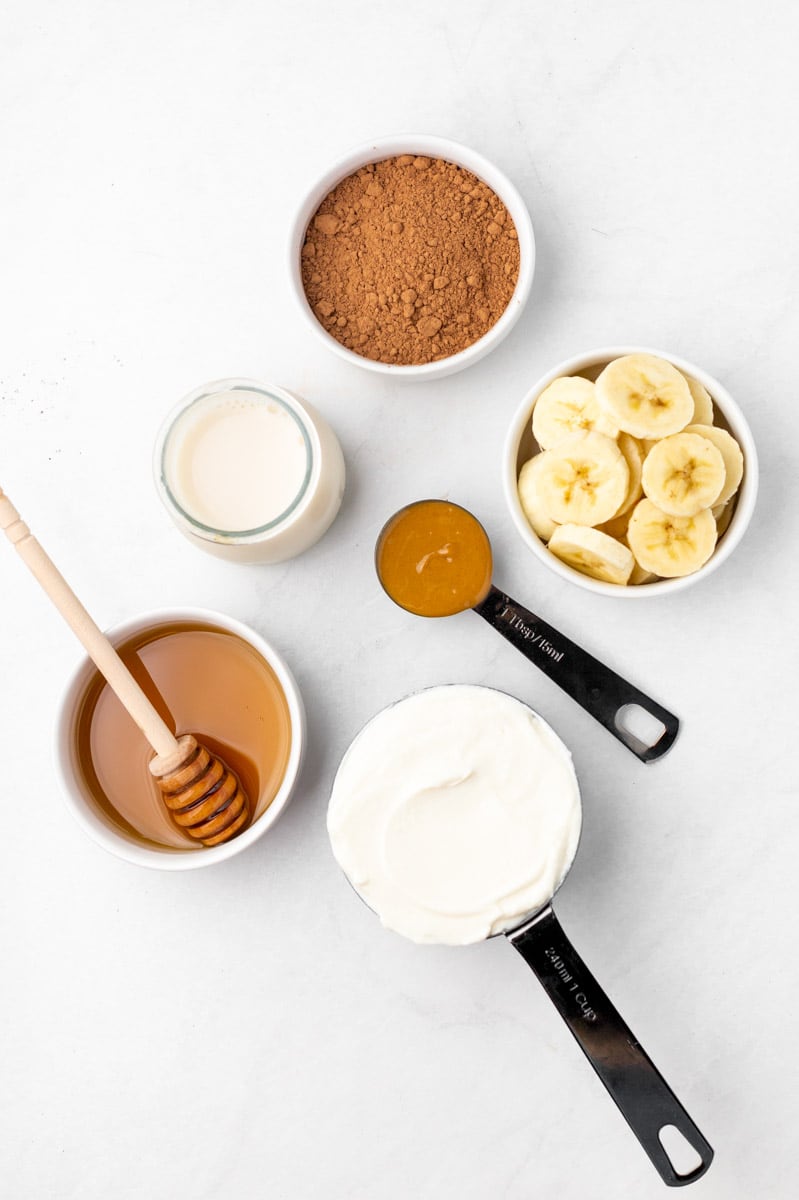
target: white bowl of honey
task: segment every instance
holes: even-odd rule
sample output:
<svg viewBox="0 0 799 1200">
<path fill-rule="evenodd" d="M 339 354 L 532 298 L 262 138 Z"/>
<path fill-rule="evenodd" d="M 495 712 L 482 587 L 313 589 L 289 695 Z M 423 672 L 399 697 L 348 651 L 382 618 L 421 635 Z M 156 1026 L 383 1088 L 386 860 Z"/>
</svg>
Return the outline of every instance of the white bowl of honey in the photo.
<svg viewBox="0 0 799 1200">
<path fill-rule="evenodd" d="M 147 768 L 152 749 L 88 658 L 82 661 L 67 684 L 57 720 L 57 761 L 68 807 L 85 832 L 103 848 L 136 865 L 179 871 L 209 865 L 237 855 L 263 835 L 277 820 L 290 801 L 302 763 L 305 743 L 305 711 L 297 685 L 285 661 L 263 637 L 241 622 L 219 612 L 194 607 L 151 611 L 116 626 L 106 633 L 148 695 L 177 733 L 191 732 L 234 769 L 251 801 L 252 815 L 243 830 L 228 842 L 210 847 L 201 846 L 172 821 Z"/>
</svg>

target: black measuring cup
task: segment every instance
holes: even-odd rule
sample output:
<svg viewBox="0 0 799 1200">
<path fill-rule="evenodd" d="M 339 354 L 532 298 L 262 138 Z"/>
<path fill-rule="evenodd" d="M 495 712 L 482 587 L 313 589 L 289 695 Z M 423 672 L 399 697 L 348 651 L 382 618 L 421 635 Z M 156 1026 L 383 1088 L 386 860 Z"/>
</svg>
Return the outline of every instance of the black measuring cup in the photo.
<svg viewBox="0 0 799 1200">
<path fill-rule="evenodd" d="M 504 935 L 529 965 L 666 1185 L 679 1187 L 696 1181 L 708 1170 L 714 1151 L 570 942 L 557 919 L 550 902 L 519 926 Z M 700 1163 L 685 1173 L 679 1172 L 666 1147 L 674 1128 L 697 1154 Z"/>
<path fill-rule="evenodd" d="M 694 1182 L 704 1175 L 713 1159 L 714 1151 L 569 940 L 552 909 L 552 900 L 572 868 L 579 846 L 579 839 L 554 892 L 536 909 L 514 920 L 511 926 L 488 936 L 505 936 L 530 967 L 666 1185 L 683 1186 Z M 681 1173 L 678 1160 L 685 1157 L 686 1142 L 699 1162 Z M 369 721 L 352 742 L 340 765 L 339 774 L 347 758 L 370 727 Z M 517 700 L 536 720 L 541 722 L 560 743 L 558 736 L 532 708 Z M 366 907 L 372 907 L 345 872 L 345 876 Z M 676 1163 L 669 1154 L 668 1143 L 677 1142 Z M 412 754 L 414 748 L 407 746 L 399 753 Z M 447 870 L 447 857 L 441 862 L 441 871 Z M 487 692 L 499 689 L 479 688 Z"/>
<path fill-rule="evenodd" d="M 476 604 L 450 609 L 444 616 L 471 608 L 643 762 L 652 762 L 661 758 L 673 745 L 679 730 L 679 721 L 676 716 L 530 610 L 490 583 L 487 591 Z M 416 615 L 426 615 L 404 605 L 391 594 L 381 576 L 379 558 L 384 538 L 399 517 L 420 505 L 439 504 L 456 511 L 477 526 L 485 539 L 486 549 L 491 563 L 490 541 L 484 527 L 470 511 L 449 501 L 426 500 L 415 502 L 399 510 L 383 526 L 376 543 L 375 560 L 378 577 L 385 591 L 395 603 Z M 654 741 L 648 742 L 634 730 L 635 709 L 641 709 L 655 721 Z"/>
</svg>

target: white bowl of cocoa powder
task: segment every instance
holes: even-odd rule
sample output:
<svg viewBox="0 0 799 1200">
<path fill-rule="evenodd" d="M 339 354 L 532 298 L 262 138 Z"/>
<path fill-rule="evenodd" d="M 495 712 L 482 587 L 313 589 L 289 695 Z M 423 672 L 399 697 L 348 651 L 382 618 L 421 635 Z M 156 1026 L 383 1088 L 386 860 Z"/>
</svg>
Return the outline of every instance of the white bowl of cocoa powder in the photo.
<svg viewBox="0 0 799 1200">
<path fill-rule="evenodd" d="M 382 138 L 349 151 L 336 160 L 308 191 L 297 211 L 290 237 L 290 278 L 300 309 L 314 333 L 339 356 L 360 367 L 407 380 L 425 380 L 454 373 L 476 362 L 501 342 L 521 315 L 533 283 L 535 246 L 531 217 L 517 189 L 496 167 L 476 151 L 445 138 L 410 134 Z"/>
</svg>

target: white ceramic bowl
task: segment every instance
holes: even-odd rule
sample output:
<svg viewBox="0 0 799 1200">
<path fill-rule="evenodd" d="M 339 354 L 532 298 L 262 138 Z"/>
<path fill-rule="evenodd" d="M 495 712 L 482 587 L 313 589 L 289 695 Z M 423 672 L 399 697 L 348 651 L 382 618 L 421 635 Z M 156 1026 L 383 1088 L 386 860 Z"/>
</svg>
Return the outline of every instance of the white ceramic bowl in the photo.
<svg viewBox="0 0 799 1200">
<path fill-rule="evenodd" d="M 234 634 L 252 646 L 274 670 L 286 697 L 291 725 L 291 743 L 288 761 L 282 782 L 271 804 L 240 835 L 221 845 L 184 850 L 149 847 L 130 838 L 104 815 L 94 802 L 76 763 L 75 737 L 79 702 L 95 670 L 88 658 L 82 661 L 67 683 L 57 718 L 56 760 L 68 808 L 83 830 L 100 846 L 121 858 L 136 865 L 169 870 L 185 870 L 209 866 L 237 855 L 253 844 L 277 821 L 291 799 L 303 759 L 305 746 L 305 713 L 298 687 L 285 661 L 267 641 L 245 624 L 216 611 L 189 607 L 178 609 L 159 609 L 128 620 L 105 632 L 115 646 L 152 626 L 175 622 L 202 622 Z"/>
<path fill-rule="evenodd" d="M 289 238 L 289 272 L 292 288 L 301 312 L 315 333 L 331 350 L 354 365 L 399 379 L 415 381 L 437 378 L 456 372 L 479 360 L 502 341 L 519 318 L 530 293 L 535 268 L 535 241 L 530 215 L 519 192 L 501 171 L 476 151 L 446 138 L 416 134 L 406 134 L 381 138 L 353 149 L 336 159 L 305 195 L 297 210 Z M 301 251 L 308 225 L 322 201 L 340 181 L 365 165 L 403 154 L 421 155 L 453 162 L 469 170 L 490 187 L 504 203 L 514 222 L 518 234 L 520 262 L 517 284 L 507 308 L 486 334 L 464 350 L 435 362 L 416 365 L 396 365 L 367 358 L 349 350 L 328 333 L 314 315 L 306 297 L 301 276 Z"/>
<path fill-rule="evenodd" d="M 729 558 L 741 540 L 753 514 L 758 486 L 758 465 L 756 449 L 750 428 L 741 410 L 724 386 L 698 366 L 662 350 L 633 346 L 615 346 L 581 354 L 558 364 L 534 385 L 521 402 L 508 431 L 503 452 L 502 473 L 503 489 L 512 520 L 525 544 L 540 561 L 561 577 L 595 593 L 622 599 L 639 599 L 665 595 L 688 587 L 705 578 Z M 577 571 L 552 554 L 530 527 L 519 501 L 517 483 L 520 466 L 539 450 L 532 434 L 531 421 L 533 409 L 539 396 L 555 379 L 565 375 L 584 374 L 593 380 L 608 362 L 616 358 L 635 353 L 653 354 L 670 362 L 677 368 L 698 380 L 708 391 L 721 418 L 720 424 L 726 425 L 741 447 L 744 459 L 744 476 L 737 495 L 736 506 L 728 527 L 712 556 L 696 573 L 636 586 L 619 586 L 594 579 Z"/>
</svg>

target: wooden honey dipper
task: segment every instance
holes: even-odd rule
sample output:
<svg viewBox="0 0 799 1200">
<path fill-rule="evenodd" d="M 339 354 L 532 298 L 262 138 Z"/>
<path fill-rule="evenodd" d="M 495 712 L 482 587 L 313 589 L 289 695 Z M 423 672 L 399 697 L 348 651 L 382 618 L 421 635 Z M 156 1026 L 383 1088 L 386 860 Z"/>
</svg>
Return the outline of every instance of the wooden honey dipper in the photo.
<svg viewBox="0 0 799 1200">
<path fill-rule="evenodd" d="M 249 800 L 236 775 L 218 756 L 212 754 L 190 734 L 175 736 L 132 675 L 113 646 L 101 631 L 17 512 L 0 487 L 0 525 L 50 599 L 70 626 L 120 702 L 136 723 L 156 755 L 148 764 L 172 818 L 183 831 L 208 847 L 228 841 L 243 829 L 250 815 Z"/>
</svg>

